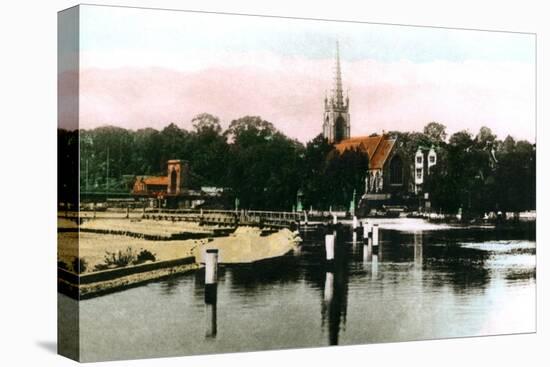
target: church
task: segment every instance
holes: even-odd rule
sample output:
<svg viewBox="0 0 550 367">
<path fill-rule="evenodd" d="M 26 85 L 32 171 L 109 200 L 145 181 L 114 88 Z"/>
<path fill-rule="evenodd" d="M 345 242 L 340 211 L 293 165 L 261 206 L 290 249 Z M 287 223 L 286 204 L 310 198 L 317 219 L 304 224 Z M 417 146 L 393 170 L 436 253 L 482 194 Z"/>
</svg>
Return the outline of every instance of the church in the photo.
<svg viewBox="0 0 550 367">
<path fill-rule="evenodd" d="M 344 97 L 340 62 L 339 47 L 337 42 L 336 47 L 335 74 L 333 84 L 329 97 L 325 96 L 324 105 L 323 128 L 323 136 L 341 153 L 349 149 L 357 149 L 367 153 L 369 160 L 369 167 L 365 175 L 365 186 L 360 205 L 367 209 L 378 208 L 384 205 L 403 205 L 410 201 L 413 195 L 419 194 L 418 188 L 421 183 L 417 173 L 418 169 L 415 165 L 415 158 L 407 157 L 396 138 L 385 133 L 353 137 L 351 135 L 351 117 L 349 111 L 349 96 Z M 435 154 L 432 150 L 431 154 Z"/>
</svg>

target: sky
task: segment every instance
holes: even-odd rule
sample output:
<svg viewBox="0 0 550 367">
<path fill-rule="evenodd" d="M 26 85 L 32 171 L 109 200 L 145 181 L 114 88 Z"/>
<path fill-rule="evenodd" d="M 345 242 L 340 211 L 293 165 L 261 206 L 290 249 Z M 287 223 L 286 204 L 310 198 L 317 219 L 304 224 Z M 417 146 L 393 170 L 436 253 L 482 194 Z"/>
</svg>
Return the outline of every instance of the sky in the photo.
<svg viewBox="0 0 550 367">
<path fill-rule="evenodd" d="M 93 6 L 82 6 L 80 18 L 80 127 L 91 128 L 108 124 L 134 129 L 149 127 L 160 129 L 172 122 L 190 130 L 192 117 L 204 111 L 219 116 L 225 128 L 234 119 L 247 115 L 258 115 L 289 136 L 306 142 L 321 132 L 324 95 L 332 86 L 334 75 L 335 43 L 339 42 L 344 91 L 350 95 L 351 136 L 367 135 L 388 130 L 419 131 L 431 120 L 446 124 L 449 134 L 466 128 L 475 134 L 481 126 L 489 126 L 501 139 L 510 134 L 517 139 L 535 140 L 535 35 L 528 34 L 326 21 Z M 62 72 L 61 79 L 70 77 L 70 71 Z"/>
</svg>

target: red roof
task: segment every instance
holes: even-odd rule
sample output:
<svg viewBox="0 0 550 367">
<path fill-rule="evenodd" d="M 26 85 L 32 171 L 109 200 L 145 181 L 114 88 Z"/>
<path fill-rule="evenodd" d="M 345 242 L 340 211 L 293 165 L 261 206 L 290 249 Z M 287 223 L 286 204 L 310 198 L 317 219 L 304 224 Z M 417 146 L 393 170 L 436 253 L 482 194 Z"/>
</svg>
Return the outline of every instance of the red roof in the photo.
<svg viewBox="0 0 550 367">
<path fill-rule="evenodd" d="M 366 136 L 350 138 L 342 141 L 335 146 L 338 151 L 342 153 L 346 150 L 356 148 L 367 152 L 369 159 L 369 169 L 382 169 L 393 148 L 396 140 L 386 135 L 379 135 L 375 136 Z"/>
<path fill-rule="evenodd" d="M 147 185 L 163 185 L 168 186 L 168 177 L 166 176 L 151 176 L 143 179 L 143 182 Z"/>
</svg>

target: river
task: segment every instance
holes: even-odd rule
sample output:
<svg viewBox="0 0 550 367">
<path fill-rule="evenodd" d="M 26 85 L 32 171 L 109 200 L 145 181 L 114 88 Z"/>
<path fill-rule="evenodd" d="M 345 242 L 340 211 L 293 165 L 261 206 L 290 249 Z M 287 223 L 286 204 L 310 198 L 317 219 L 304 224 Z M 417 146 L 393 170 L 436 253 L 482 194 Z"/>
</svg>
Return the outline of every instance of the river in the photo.
<svg viewBox="0 0 550 367">
<path fill-rule="evenodd" d="M 502 232 L 489 228 L 458 228 L 441 225 L 432 225 L 416 219 L 380 220 L 380 245 L 378 249 L 367 246 L 348 229 L 337 235 L 335 263 L 327 265 L 324 259 L 324 234 L 319 231 L 302 232 L 303 244 L 295 254 L 266 263 L 248 266 L 219 267 L 216 301 L 205 302 L 204 270 L 180 276 L 80 302 L 80 340 L 82 361 L 88 361 L 322 346 L 359 344 L 530 332 L 536 331 L 536 289 L 535 268 L 536 262 L 534 234 L 515 231 Z"/>
</svg>

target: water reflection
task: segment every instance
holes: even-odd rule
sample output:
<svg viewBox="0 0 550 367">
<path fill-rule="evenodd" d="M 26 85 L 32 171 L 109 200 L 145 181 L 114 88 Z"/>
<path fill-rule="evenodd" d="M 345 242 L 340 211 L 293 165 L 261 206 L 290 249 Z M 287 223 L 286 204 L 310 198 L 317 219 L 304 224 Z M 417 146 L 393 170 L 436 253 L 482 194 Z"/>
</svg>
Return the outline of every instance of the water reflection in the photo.
<svg viewBox="0 0 550 367">
<path fill-rule="evenodd" d="M 205 284 L 205 310 L 206 330 L 205 334 L 206 338 L 215 338 L 217 334 L 217 284 Z"/>
<path fill-rule="evenodd" d="M 379 257 L 377 254 L 373 253 L 372 258 L 372 278 L 377 278 L 378 276 L 378 265 Z"/>
<path fill-rule="evenodd" d="M 414 266 L 416 270 L 422 270 L 423 260 L 423 233 L 420 231 L 414 233 Z"/>
<path fill-rule="evenodd" d="M 372 260 L 372 239 L 369 238 L 363 247 L 363 263 L 365 271 L 369 270 L 370 265 L 369 265 Z"/>
<path fill-rule="evenodd" d="M 491 234 L 454 230 L 405 232 L 381 228 L 380 246 L 373 246 L 372 239 L 364 244 L 362 236 L 354 236 L 351 230 L 339 230 L 336 239 L 334 260 L 329 266 L 325 259 L 324 241 L 325 231 L 309 232 L 298 253 L 275 260 L 253 265 L 220 267 L 215 293 L 205 287 L 204 271 L 175 277 L 109 295 L 80 302 L 82 354 L 85 360 L 240 351 L 373 342 L 399 341 L 477 335 L 499 332 L 519 332 L 532 331 L 535 288 L 534 243 L 523 240 L 518 244 L 522 251 L 495 252 L 487 249 L 486 239 L 494 240 Z M 151 330 L 163 339 L 163 343 L 152 337 Z M 465 241 L 473 246 L 462 246 Z M 112 312 L 114 304 L 118 312 Z"/>
<path fill-rule="evenodd" d="M 298 264 L 300 260 L 299 256 L 288 255 L 281 258 L 274 259 L 252 264 L 231 266 L 232 284 L 232 289 L 237 289 L 241 292 L 251 293 L 252 294 L 260 288 L 264 288 L 269 285 L 284 284 L 291 282 L 296 282 L 300 276 L 300 270 Z"/>
<path fill-rule="evenodd" d="M 343 240 L 342 234 L 340 234 L 340 240 L 336 240 L 335 257 L 334 261 L 329 264 L 325 264 L 325 278 L 323 290 L 323 299 L 321 311 L 321 323 L 324 330 L 328 324 L 328 341 L 329 345 L 338 345 L 339 337 L 341 328 L 345 329 L 348 299 L 348 290 L 349 276 L 348 272 L 349 252 L 346 244 Z"/>
</svg>

